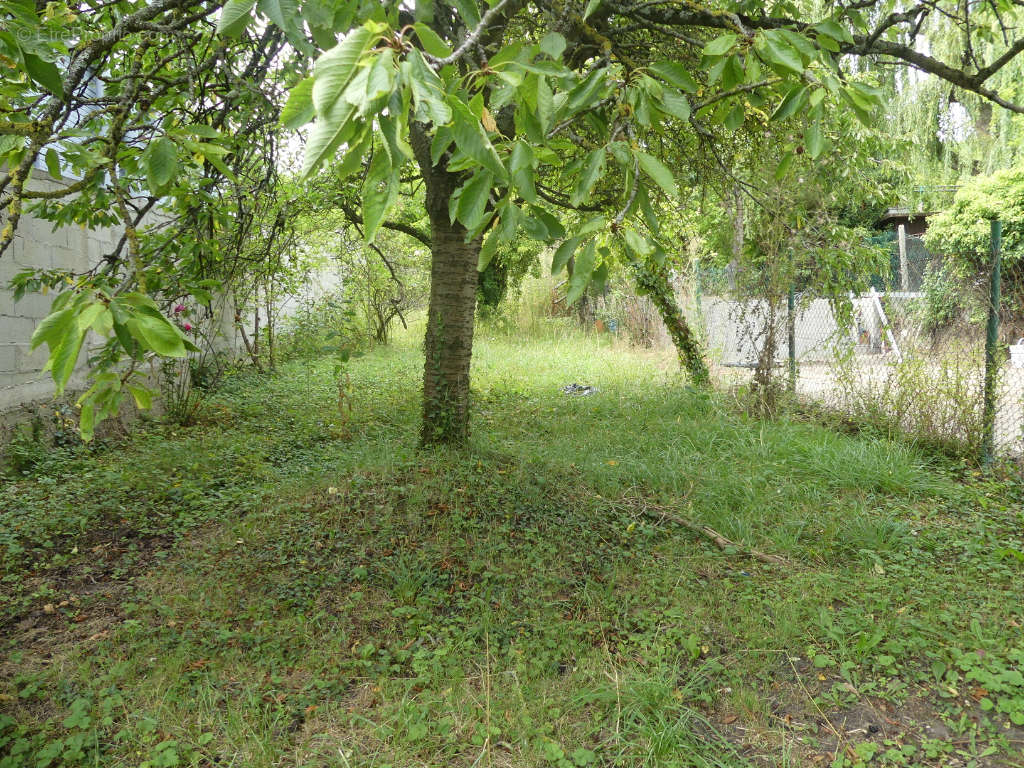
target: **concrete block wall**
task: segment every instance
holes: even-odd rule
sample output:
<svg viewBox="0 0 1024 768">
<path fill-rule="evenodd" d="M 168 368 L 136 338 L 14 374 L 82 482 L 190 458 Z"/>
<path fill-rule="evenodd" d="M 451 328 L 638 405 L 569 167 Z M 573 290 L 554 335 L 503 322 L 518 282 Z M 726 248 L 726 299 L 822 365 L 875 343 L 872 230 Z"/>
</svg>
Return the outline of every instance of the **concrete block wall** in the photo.
<svg viewBox="0 0 1024 768">
<path fill-rule="evenodd" d="M 21 218 L 13 244 L 0 258 L 0 413 L 54 398 L 55 388 L 49 373 L 41 371 L 47 359 L 46 346 L 30 351 L 30 338 L 40 320 L 49 314 L 53 295 L 28 294 L 16 303 L 8 284 L 15 275 L 27 268 L 64 269 L 83 272 L 98 264 L 103 255 L 115 248 L 120 234 L 110 229 L 89 230 L 76 226 L 55 228 L 48 222 L 25 214 Z M 87 361 L 89 342 L 88 337 L 68 387 L 72 391 L 87 387 Z M 237 349 L 232 310 L 226 308 L 220 326 L 224 349 Z M 35 171 L 32 185 L 34 189 L 53 188 L 58 184 L 44 173 Z"/>
<path fill-rule="evenodd" d="M 54 230 L 50 223 L 27 214 L 22 217 L 12 245 L 0 259 L 0 411 L 53 397 L 54 386 L 49 374 L 41 371 L 47 359 L 46 348 L 30 351 L 30 339 L 38 322 L 49 313 L 53 295 L 29 294 L 16 303 L 8 284 L 14 276 L 27 268 L 65 268 L 83 272 L 95 263 L 104 239 L 110 239 L 110 232 L 86 232 L 77 227 L 62 227 Z M 85 383 L 84 352 L 70 383 L 71 388 L 81 388 Z M 53 188 L 57 183 L 37 171 L 32 188 Z"/>
</svg>

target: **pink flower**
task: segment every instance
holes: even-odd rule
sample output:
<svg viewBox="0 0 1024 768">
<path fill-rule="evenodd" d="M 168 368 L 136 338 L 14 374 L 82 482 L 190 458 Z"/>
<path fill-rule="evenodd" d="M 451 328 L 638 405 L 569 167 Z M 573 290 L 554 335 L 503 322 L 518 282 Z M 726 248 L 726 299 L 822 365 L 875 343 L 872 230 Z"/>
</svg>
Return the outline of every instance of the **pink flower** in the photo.
<svg viewBox="0 0 1024 768">
<path fill-rule="evenodd" d="M 189 322 L 185 322 L 183 325 L 184 330 L 187 332 L 191 331 L 193 327 Z"/>
<path fill-rule="evenodd" d="M 185 311 L 186 307 L 182 304 L 178 303 L 174 308 L 174 314 L 179 314 Z"/>
</svg>

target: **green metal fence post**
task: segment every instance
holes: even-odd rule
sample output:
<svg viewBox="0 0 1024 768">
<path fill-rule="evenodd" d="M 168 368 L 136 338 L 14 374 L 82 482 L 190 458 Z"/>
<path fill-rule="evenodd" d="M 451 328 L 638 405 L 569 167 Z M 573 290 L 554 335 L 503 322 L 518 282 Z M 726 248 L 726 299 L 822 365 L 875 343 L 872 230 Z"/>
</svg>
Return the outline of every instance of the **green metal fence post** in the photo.
<svg viewBox="0 0 1024 768">
<path fill-rule="evenodd" d="M 797 381 L 796 353 L 795 332 L 795 294 L 794 289 L 791 285 L 788 292 L 787 303 L 788 312 L 787 321 L 788 341 L 789 375 L 789 387 L 790 391 L 795 393 Z"/>
<path fill-rule="evenodd" d="M 982 462 L 986 467 L 992 463 L 994 456 L 994 433 L 996 409 L 996 388 L 998 372 L 998 342 L 1001 270 L 1000 259 L 1002 225 L 1000 220 L 992 220 L 991 225 L 991 251 L 992 261 L 990 281 L 990 299 L 985 350 L 985 363 L 982 438 Z"/>
</svg>

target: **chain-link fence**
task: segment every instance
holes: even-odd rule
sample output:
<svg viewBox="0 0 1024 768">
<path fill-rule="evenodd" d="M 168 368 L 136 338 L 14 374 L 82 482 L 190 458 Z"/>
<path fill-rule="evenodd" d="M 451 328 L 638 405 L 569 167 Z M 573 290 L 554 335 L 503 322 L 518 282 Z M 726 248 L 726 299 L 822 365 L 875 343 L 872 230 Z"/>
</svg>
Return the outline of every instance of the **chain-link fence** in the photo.
<svg viewBox="0 0 1024 768">
<path fill-rule="evenodd" d="M 833 301 L 795 290 L 773 300 L 738 296 L 727 270 L 701 270 L 695 285 L 683 293 L 691 321 L 701 332 L 713 366 L 722 381 L 793 389 L 800 399 L 817 402 L 859 423 L 869 423 L 897 433 L 990 460 L 993 454 L 1024 459 L 1024 307 L 1024 270 L 999 265 L 1000 223 L 993 222 L 993 254 L 980 255 L 975 269 L 929 254 L 920 238 L 882 235 L 879 242 L 892 247 L 891 273 L 873 277 L 869 291 Z"/>
</svg>

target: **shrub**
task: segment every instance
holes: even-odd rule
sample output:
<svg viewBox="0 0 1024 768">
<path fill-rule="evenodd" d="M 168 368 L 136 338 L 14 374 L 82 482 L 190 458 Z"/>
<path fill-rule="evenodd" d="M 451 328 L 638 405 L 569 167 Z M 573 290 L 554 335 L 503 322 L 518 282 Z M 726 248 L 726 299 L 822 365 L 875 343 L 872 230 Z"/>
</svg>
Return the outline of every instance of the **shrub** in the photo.
<svg viewBox="0 0 1024 768">
<path fill-rule="evenodd" d="M 970 267 L 970 271 L 987 271 L 990 246 L 991 220 L 998 219 L 1003 222 L 1002 253 L 1004 261 L 1014 261 L 1020 259 L 1024 242 L 1024 167 L 999 171 L 989 176 L 976 177 L 957 191 L 952 206 L 930 219 L 925 241 L 930 250 L 954 257 L 954 262 Z"/>
<path fill-rule="evenodd" d="M 29 423 L 18 426 L 7 448 L 8 460 L 10 470 L 17 474 L 29 474 L 40 463 L 44 460 L 49 452 L 49 448 L 43 440 L 42 420 L 37 416 Z"/>
<path fill-rule="evenodd" d="M 990 273 L 991 221 L 998 218 L 1002 223 L 1001 257 L 1003 269 L 1003 308 L 1021 307 L 1024 299 L 1024 270 L 1018 268 L 1024 254 L 1024 166 L 997 172 L 989 176 L 977 177 L 958 190 L 951 207 L 930 219 L 925 241 L 929 250 L 946 255 L 953 268 L 969 282 L 978 282 Z"/>
<path fill-rule="evenodd" d="M 980 310 L 973 284 L 953 263 L 944 262 L 939 266 L 930 263 L 924 273 L 922 285 L 923 297 L 916 305 L 916 315 L 923 332 L 935 333 L 957 322 L 964 321 L 973 322 L 977 320 Z"/>
<path fill-rule="evenodd" d="M 352 304 L 340 291 L 305 297 L 300 303 L 297 310 L 281 319 L 277 336 L 277 348 L 280 359 L 308 359 L 346 352 L 350 354 L 358 350 L 361 338 Z"/>
</svg>

